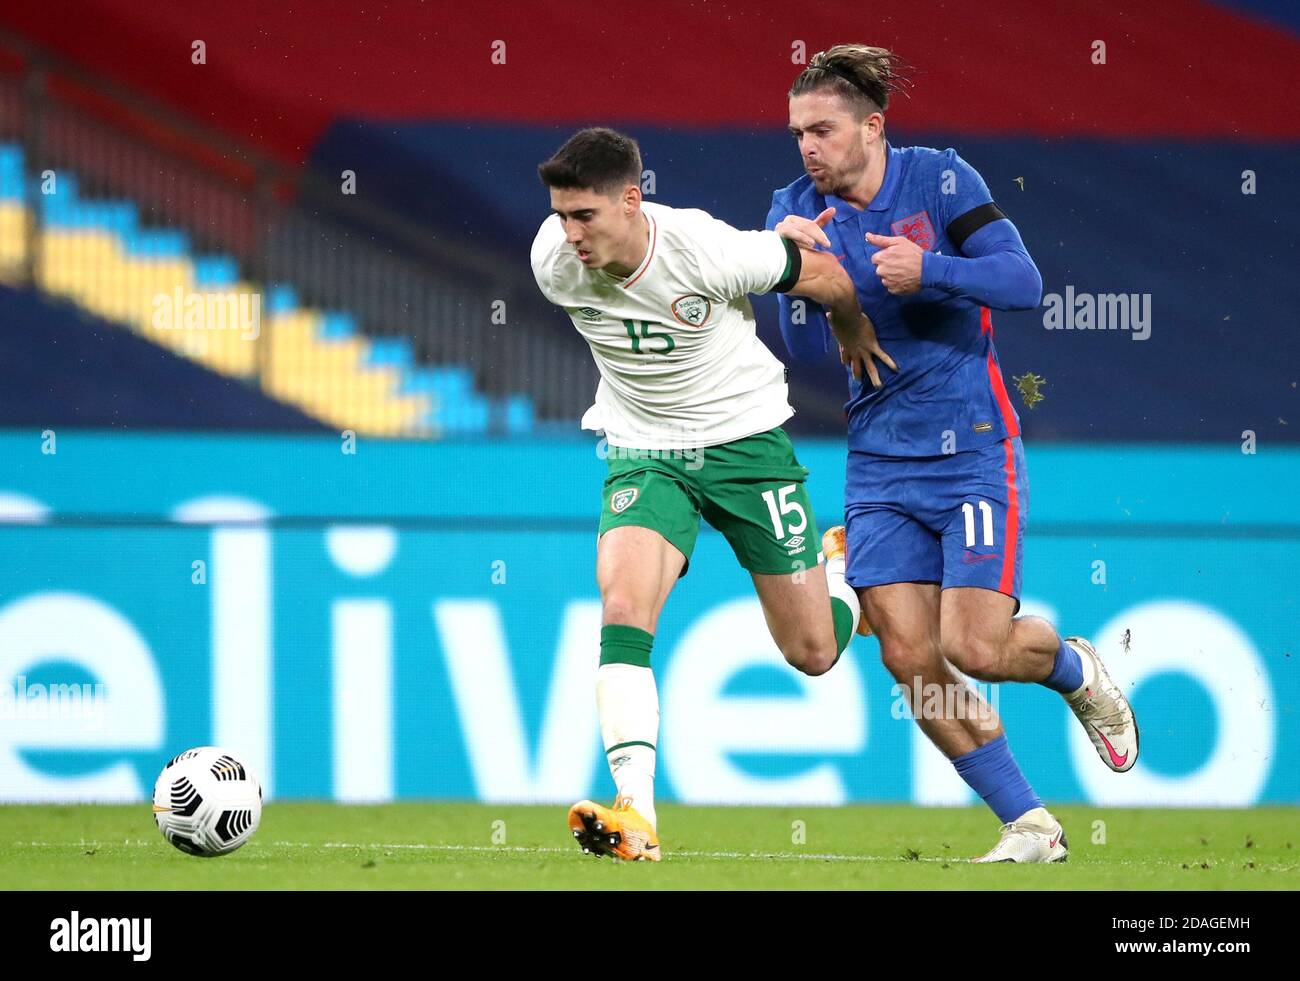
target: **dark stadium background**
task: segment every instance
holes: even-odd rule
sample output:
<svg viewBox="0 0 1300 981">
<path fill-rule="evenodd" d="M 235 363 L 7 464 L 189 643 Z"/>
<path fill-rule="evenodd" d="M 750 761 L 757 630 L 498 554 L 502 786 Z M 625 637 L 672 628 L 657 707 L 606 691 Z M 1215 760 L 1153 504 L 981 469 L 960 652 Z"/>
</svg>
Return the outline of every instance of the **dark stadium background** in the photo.
<svg viewBox="0 0 1300 981">
<path fill-rule="evenodd" d="M 894 48 L 914 67 L 886 117 L 891 142 L 955 148 L 981 172 L 1042 270 L 1045 292 L 1150 293 L 1152 333 L 1044 330 L 1042 309 L 993 316 L 1004 376 L 1040 375 L 1045 399 L 1031 410 L 1016 397 L 1035 481 L 1026 587 L 1088 631 L 1142 602 L 1198 602 L 1244 631 L 1280 706 L 1266 740 L 1242 751 L 1279 753 L 1241 797 L 1188 790 L 1191 802 L 1297 801 L 1294 645 L 1300 358 L 1300 248 L 1300 8 L 1280 2 L 1179 0 L 1127 5 L 1055 3 L 685 3 L 568 5 L 516 3 L 277 4 L 52 0 L 0 8 L 0 550 L 0 616 L 38 594 L 93 594 L 131 623 L 153 655 L 165 717 L 112 747 L 33 749 L 14 765 L 72 777 L 125 758 L 135 780 L 28 794 L 131 799 L 172 751 L 263 729 L 247 752 L 290 797 L 500 796 L 499 784 L 484 779 L 446 667 L 421 660 L 440 643 L 427 621 L 434 597 L 491 597 L 507 626 L 527 744 L 539 734 L 562 608 L 592 598 L 590 542 L 600 467 L 576 425 L 597 375 L 566 317 L 541 302 L 528 269 L 528 244 L 549 206 L 534 169 L 576 126 L 612 124 L 639 138 L 659 203 L 703 208 L 741 227 L 761 226 L 773 191 L 801 174 L 785 125 L 786 91 L 807 56 L 837 41 L 862 41 Z M 393 600 L 390 671 L 365 696 L 390 705 L 383 730 L 348 741 L 330 696 L 331 602 L 376 594 Z M 813 458 L 819 519 L 836 517 L 845 379 L 835 361 L 792 365 L 793 433 Z M 151 329 L 142 303 L 166 290 L 173 268 L 192 289 L 247 286 L 264 304 L 258 338 Z M 877 693 L 868 730 L 827 751 L 843 765 L 841 797 L 933 800 L 876 755 L 911 738 Z M 1170 674 L 1147 701 L 1167 736 L 1168 800 L 1231 727 L 1190 732 L 1177 707 L 1222 698 Z M 274 575 L 242 581 L 275 593 L 273 611 L 251 618 L 238 601 L 195 599 L 190 559 L 257 555 L 275 549 Z M 707 536 L 705 557 L 664 626 L 665 651 L 720 599 L 748 595 L 723 548 Z M 236 708 L 206 687 L 221 616 L 239 625 L 234 671 L 274 678 Z M 1046 794 L 1097 797 L 1073 778 L 1043 776 L 1068 737 L 1054 729 L 1018 750 Z M 745 796 L 667 768 L 665 790 L 687 799 Z M 756 746 L 737 768 L 780 777 L 808 764 Z M 791 693 L 775 671 L 738 677 L 730 694 Z M 397 529 L 396 564 L 388 538 L 328 539 L 344 523 Z M 771 299 L 755 298 L 763 339 L 784 356 Z M 498 556 L 510 563 L 513 591 L 493 593 L 485 568 Z M 889 690 L 869 642 L 858 651 L 870 688 Z M 357 434 L 361 470 L 339 466 L 339 433 Z M 32 627 L 6 666 L 53 642 Z M 310 731 L 333 740 L 336 768 L 302 741 Z M 355 776 L 373 758 L 388 761 L 388 778 Z M 1095 560 L 1110 560 L 1110 584 L 1093 590 Z M 1024 708 L 1022 728 L 1046 726 L 1046 710 Z M 594 761 L 581 786 L 605 787 Z"/>
</svg>

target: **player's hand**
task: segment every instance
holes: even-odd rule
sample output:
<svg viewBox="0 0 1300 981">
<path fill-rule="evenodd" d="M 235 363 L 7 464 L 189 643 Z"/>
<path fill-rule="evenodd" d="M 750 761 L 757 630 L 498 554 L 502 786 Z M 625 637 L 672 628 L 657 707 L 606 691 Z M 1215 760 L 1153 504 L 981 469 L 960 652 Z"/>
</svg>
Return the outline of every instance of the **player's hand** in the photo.
<svg viewBox="0 0 1300 981">
<path fill-rule="evenodd" d="M 840 355 L 842 364 L 851 365 L 854 377 L 861 383 L 865 371 L 873 387 L 878 389 L 883 386 L 875 361 L 878 360 L 897 373 L 898 369 L 896 362 L 880 347 L 872 322 L 864 312 L 852 338 L 840 341 Z"/>
<path fill-rule="evenodd" d="M 907 238 L 900 236 L 884 236 L 867 232 L 866 240 L 879 249 L 870 257 L 882 283 L 891 294 L 900 296 L 915 293 L 921 289 L 922 261 L 924 250 Z"/>
<path fill-rule="evenodd" d="M 815 251 L 818 245 L 831 249 L 830 241 L 823 230 L 835 214 L 835 208 L 827 208 L 813 220 L 794 215 L 788 215 L 777 224 L 774 229 L 778 234 L 801 248 Z"/>
</svg>

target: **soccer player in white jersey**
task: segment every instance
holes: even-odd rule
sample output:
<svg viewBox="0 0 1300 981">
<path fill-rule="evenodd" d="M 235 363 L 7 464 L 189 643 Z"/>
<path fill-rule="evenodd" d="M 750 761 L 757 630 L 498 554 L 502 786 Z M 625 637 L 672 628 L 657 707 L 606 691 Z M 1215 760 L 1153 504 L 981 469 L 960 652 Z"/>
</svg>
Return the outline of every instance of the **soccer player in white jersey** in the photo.
<svg viewBox="0 0 1300 981">
<path fill-rule="evenodd" d="M 541 225 L 531 251 L 532 271 L 545 298 L 564 309 L 590 346 L 602 379 L 582 427 L 605 432 L 609 448 L 597 553 L 597 577 L 603 608 L 597 699 L 602 737 L 617 793 L 613 809 L 582 800 L 569 811 L 569 828 L 585 852 L 658 861 L 660 853 L 653 794 L 659 707 L 650 656 L 657 620 L 672 587 L 685 574 L 702 517 L 726 537 L 741 565 L 751 574 L 772 636 L 788 663 L 812 676 L 831 669 L 861 618 L 857 598 L 844 581 L 842 560 L 824 565 L 801 466 L 781 425 L 791 415 L 784 367 L 759 340 L 747 293 L 792 292 L 825 304 L 844 362 L 879 385 L 878 361 L 895 367 L 879 346 L 848 277 L 830 255 L 805 251 L 770 231 L 740 231 L 698 210 L 677 209 L 642 200 L 640 151 L 634 140 L 607 128 L 578 131 L 538 170 L 554 211 Z"/>
</svg>

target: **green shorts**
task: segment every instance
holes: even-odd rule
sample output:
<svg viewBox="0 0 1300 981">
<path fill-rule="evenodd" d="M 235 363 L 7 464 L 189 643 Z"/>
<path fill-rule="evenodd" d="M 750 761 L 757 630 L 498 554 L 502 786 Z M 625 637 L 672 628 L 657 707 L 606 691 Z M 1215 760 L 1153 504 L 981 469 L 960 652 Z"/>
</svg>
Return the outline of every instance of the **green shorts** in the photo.
<svg viewBox="0 0 1300 981">
<path fill-rule="evenodd" d="M 639 450 L 609 446 L 599 535 L 621 526 L 646 527 L 658 532 L 684 555 L 688 564 L 698 535 L 700 516 L 727 538 L 741 566 L 752 573 L 779 575 L 804 571 L 820 562 L 820 540 L 805 484 L 808 470 L 799 464 L 787 434 L 779 428 L 716 446 L 684 450 Z"/>
</svg>

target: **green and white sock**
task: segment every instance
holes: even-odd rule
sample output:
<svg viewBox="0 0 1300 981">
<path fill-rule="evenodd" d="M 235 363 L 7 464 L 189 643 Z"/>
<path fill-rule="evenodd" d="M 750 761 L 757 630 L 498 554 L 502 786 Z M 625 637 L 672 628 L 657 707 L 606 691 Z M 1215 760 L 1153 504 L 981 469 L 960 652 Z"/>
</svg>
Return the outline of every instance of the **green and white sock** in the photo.
<svg viewBox="0 0 1300 981">
<path fill-rule="evenodd" d="M 634 808 L 655 827 L 657 822 L 654 804 L 654 782 L 659 713 L 657 689 L 650 663 L 653 634 L 627 625 L 605 625 L 601 632 L 601 652 L 596 685 L 598 714 L 608 763 L 619 797 L 631 798 Z"/>
<path fill-rule="evenodd" d="M 838 655 L 842 655 L 850 642 L 857 628 L 861 614 L 860 604 L 856 591 L 845 580 L 845 560 L 842 555 L 825 561 L 825 571 L 831 603 Z"/>
</svg>

